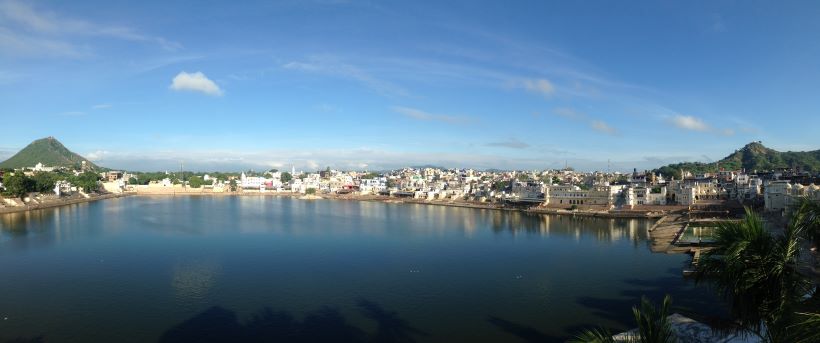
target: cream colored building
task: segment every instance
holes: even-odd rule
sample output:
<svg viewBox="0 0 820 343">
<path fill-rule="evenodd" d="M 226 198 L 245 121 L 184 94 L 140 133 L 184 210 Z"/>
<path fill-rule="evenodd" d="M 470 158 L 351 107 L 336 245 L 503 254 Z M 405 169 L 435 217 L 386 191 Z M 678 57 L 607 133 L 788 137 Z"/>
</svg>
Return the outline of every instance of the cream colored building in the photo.
<svg viewBox="0 0 820 343">
<path fill-rule="evenodd" d="M 820 201 L 820 187 L 814 184 L 806 186 L 799 184 L 791 184 L 789 181 L 783 180 L 769 182 L 765 187 L 764 196 L 764 210 L 774 212 L 787 212 L 792 208 L 798 204 L 801 199 L 807 199 L 816 201 Z"/>
</svg>

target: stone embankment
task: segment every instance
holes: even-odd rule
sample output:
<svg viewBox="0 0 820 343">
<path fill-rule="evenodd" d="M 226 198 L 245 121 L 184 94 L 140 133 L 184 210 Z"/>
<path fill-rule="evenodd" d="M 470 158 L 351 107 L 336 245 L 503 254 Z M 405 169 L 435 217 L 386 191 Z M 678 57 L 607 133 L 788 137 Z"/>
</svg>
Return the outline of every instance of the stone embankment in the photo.
<svg viewBox="0 0 820 343">
<path fill-rule="evenodd" d="M 88 194 L 84 196 L 60 197 L 52 197 L 41 199 L 31 198 L 27 203 L 18 198 L 14 199 L 4 198 L 2 204 L 0 204 L 0 214 L 22 212 L 34 210 L 51 208 L 106 199 L 122 197 L 129 194 L 115 194 L 109 193 L 107 194 Z"/>
</svg>

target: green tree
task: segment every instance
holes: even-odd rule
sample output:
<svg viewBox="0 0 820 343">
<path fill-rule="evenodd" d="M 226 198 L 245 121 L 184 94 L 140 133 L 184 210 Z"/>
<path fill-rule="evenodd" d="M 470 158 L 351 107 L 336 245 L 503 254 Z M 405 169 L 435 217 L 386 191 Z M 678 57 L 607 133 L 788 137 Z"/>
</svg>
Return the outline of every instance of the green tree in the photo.
<svg viewBox="0 0 820 343">
<path fill-rule="evenodd" d="M 281 182 L 286 183 L 287 183 L 293 179 L 293 175 L 290 174 L 292 173 L 287 172 L 283 172 L 281 175 Z"/>
<path fill-rule="evenodd" d="M 235 192 L 237 189 L 237 183 L 235 179 L 231 179 L 229 182 L 230 191 L 233 192 Z"/>
<path fill-rule="evenodd" d="M 193 176 L 188 179 L 188 183 L 190 187 L 195 188 L 201 188 L 204 183 L 203 179 L 199 176 Z"/>
<path fill-rule="evenodd" d="M 57 181 L 58 175 L 52 172 L 38 172 L 33 175 L 32 180 L 34 184 L 33 190 L 37 192 L 44 193 L 52 192 L 54 188 Z"/>
<path fill-rule="evenodd" d="M 306 194 L 309 195 L 315 195 L 316 193 L 316 189 L 314 188 L 307 188 L 306 190 Z"/>
<path fill-rule="evenodd" d="M 8 173 L 4 174 L 4 179 L 3 186 L 5 187 L 7 194 L 17 197 L 21 198 L 29 192 L 33 191 L 34 187 L 34 182 L 22 172 L 17 172 L 12 175 Z"/>
<path fill-rule="evenodd" d="M 87 171 L 75 177 L 71 182 L 75 185 L 82 188 L 84 192 L 88 193 L 97 191 L 99 187 L 98 183 L 99 179 L 99 174 L 89 171 Z"/>
<path fill-rule="evenodd" d="M 492 188 L 496 191 L 501 191 L 505 189 L 510 185 L 510 181 L 497 181 L 493 183 Z"/>
<path fill-rule="evenodd" d="M 130 177 L 128 180 L 128 184 L 135 185 L 139 184 L 137 179 L 134 177 Z"/>
<path fill-rule="evenodd" d="M 668 320 L 669 310 L 671 307 L 671 297 L 666 295 L 660 307 L 657 307 L 649 301 L 646 297 L 642 297 L 640 307 L 633 307 L 633 316 L 638 327 L 636 332 L 628 335 L 622 339 L 615 339 L 610 331 L 602 328 L 586 330 L 569 342 L 576 343 L 670 343 L 677 342 L 677 339 Z"/>
</svg>

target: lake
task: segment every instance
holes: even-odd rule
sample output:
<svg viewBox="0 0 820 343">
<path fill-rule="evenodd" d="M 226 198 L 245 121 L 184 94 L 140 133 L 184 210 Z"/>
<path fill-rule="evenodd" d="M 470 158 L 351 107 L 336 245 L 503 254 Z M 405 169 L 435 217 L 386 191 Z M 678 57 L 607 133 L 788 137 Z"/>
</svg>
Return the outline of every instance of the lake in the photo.
<svg viewBox="0 0 820 343">
<path fill-rule="evenodd" d="M 633 327 L 630 309 L 644 294 L 657 301 L 670 293 L 677 311 L 692 316 L 723 312 L 712 291 L 683 279 L 680 273 L 689 256 L 650 253 L 646 234 L 653 221 L 641 219 L 603 219 L 410 204 L 332 200 L 307 201 L 283 197 L 248 196 L 158 197 L 135 196 L 0 216 L 0 343 L 16 339 L 47 342 L 331 341 L 434 342 L 562 342 L 582 328 L 597 324 L 621 330 Z"/>
</svg>

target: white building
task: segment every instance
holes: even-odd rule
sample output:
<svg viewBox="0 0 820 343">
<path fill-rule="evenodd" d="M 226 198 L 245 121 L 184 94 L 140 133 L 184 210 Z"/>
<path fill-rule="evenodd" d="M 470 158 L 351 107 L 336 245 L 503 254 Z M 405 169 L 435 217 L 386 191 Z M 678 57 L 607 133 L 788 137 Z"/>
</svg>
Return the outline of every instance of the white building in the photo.
<svg viewBox="0 0 820 343">
<path fill-rule="evenodd" d="M 54 167 L 47 167 L 42 164 L 43 163 L 38 163 L 34 166 L 33 170 L 38 172 L 42 171 L 43 172 L 51 172 L 56 168 Z"/>
<path fill-rule="evenodd" d="M 525 182 L 517 182 L 513 182 L 511 195 L 509 199 L 516 201 L 537 202 L 541 202 L 545 201 L 545 196 L 544 185 L 540 182 L 535 182 L 531 181 Z"/>
<path fill-rule="evenodd" d="M 250 177 L 246 176 L 244 172 L 240 175 L 240 186 L 244 190 L 259 190 L 264 188 L 266 180 L 264 177 Z"/>
<path fill-rule="evenodd" d="M 387 182 L 386 178 L 382 177 L 371 179 L 361 179 L 359 186 L 359 192 L 362 194 L 377 194 L 382 191 L 387 191 Z"/>
</svg>

